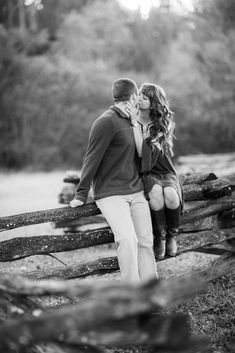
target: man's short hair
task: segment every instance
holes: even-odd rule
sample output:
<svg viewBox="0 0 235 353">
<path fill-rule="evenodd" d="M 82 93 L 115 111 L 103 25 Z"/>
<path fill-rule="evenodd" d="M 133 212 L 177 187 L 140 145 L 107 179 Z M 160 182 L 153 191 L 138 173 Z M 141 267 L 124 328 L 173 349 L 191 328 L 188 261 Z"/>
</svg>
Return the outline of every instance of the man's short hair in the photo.
<svg viewBox="0 0 235 353">
<path fill-rule="evenodd" d="M 131 95 L 134 93 L 136 93 L 137 95 L 138 89 L 137 84 L 133 80 L 125 78 L 121 78 L 114 81 L 112 88 L 113 97 L 116 103 L 117 102 L 129 100 Z"/>
</svg>

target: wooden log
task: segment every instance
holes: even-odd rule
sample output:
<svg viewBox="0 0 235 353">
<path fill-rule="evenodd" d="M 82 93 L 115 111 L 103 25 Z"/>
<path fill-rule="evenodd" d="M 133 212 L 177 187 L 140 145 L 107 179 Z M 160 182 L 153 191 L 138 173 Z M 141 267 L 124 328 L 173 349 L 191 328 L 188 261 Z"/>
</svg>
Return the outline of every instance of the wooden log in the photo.
<svg viewBox="0 0 235 353">
<path fill-rule="evenodd" d="M 211 268 L 203 269 L 200 273 L 200 277 L 206 281 L 211 281 L 229 273 L 229 274 L 234 275 L 235 273 L 235 257 L 232 253 L 232 255 L 228 254 L 224 254 L 219 257 L 219 259 L 216 259 L 214 263 Z"/>
<path fill-rule="evenodd" d="M 88 282 L 72 282 L 68 284 L 68 281 L 56 280 L 40 280 L 36 281 L 25 278 L 25 276 L 13 273 L 1 273 L 0 280 L 0 289 L 3 293 L 7 293 L 15 299 L 20 296 L 30 295 L 30 296 L 61 295 L 73 298 L 76 297 L 89 299 L 90 298 L 102 298 L 109 293 L 117 292 L 123 297 L 126 291 L 134 290 L 133 286 L 116 282 L 118 281 L 98 281 L 94 283 Z M 179 276 L 185 285 L 188 280 L 188 278 L 196 283 L 199 279 L 199 284 L 205 286 L 200 289 L 206 288 L 205 282 L 208 282 L 227 273 L 225 272 L 230 268 L 230 273 L 235 271 L 234 262 L 235 264 L 235 257 L 233 256 L 227 255 L 215 260 L 212 266 L 213 270 L 212 272 L 208 269 L 200 269 L 198 276 L 193 275 L 183 276 Z M 174 300 L 180 300 L 172 295 L 172 297 L 166 296 L 166 300 L 162 303 L 160 299 L 158 299 L 158 305 L 167 305 Z M 163 293 L 164 287 L 159 286 L 158 289 L 159 293 Z M 182 297 L 182 290 L 181 293 L 181 299 L 185 300 L 186 293 L 188 294 L 188 289 Z M 36 304 L 32 301 L 32 310 L 34 310 Z M 170 279 L 170 281 L 178 281 L 176 277 Z M 166 285 L 167 283 L 162 280 L 160 285 Z M 203 275 L 203 283 L 200 279 Z M 23 301 L 19 303 L 22 305 Z"/>
<path fill-rule="evenodd" d="M 69 184 L 64 186 L 58 196 L 58 202 L 62 204 L 69 204 L 69 202 L 73 199 L 76 189 L 76 185 L 71 183 Z"/>
<path fill-rule="evenodd" d="M 234 208 L 227 211 L 225 211 L 219 214 L 218 219 L 218 226 L 222 228 L 226 228 L 235 227 L 235 208 Z"/>
<path fill-rule="evenodd" d="M 63 180 L 64 182 L 69 183 L 78 184 L 80 181 L 80 173 L 78 171 L 74 170 L 69 170 L 71 171 L 66 171 L 66 175 L 64 179 Z"/>
<path fill-rule="evenodd" d="M 235 236 L 235 228 L 229 228 L 231 229 L 215 230 L 204 231 L 200 232 L 188 233 L 181 234 L 178 239 L 178 254 L 197 249 L 206 246 L 218 243 L 229 239 L 233 239 Z"/>
<path fill-rule="evenodd" d="M 26 347 L 33 344 L 41 342 L 52 342 L 61 339 L 82 344 L 87 343 L 95 345 L 126 344 L 163 344 L 177 346 L 190 337 L 189 327 L 184 315 L 164 315 L 158 312 L 159 308 L 164 307 L 168 304 L 177 302 L 183 298 L 188 297 L 205 289 L 205 282 L 181 278 L 180 280 L 163 281 L 153 280 L 142 286 L 133 286 L 129 285 L 123 286 L 117 285 L 91 300 L 44 313 L 36 318 L 31 318 L 20 320 L 10 322 L 0 326 L 0 351 L 4 351 L 11 345 Z M 150 312 L 158 310 L 155 316 Z M 176 327 L 180 327 L 179 331 Z"/>
<path fill-rule="evenodd" d="M 119 282 L 114 280 L 104 281 L 88 282 L 82 281 L 69 283 L 64 280 L 36 280 L 27 279 L 24 275 L 20 275 L 15 273 L 1 273 L 0 280 L 0 289 L 4 292 L 20 296 L 31 295 L 29 296 L 59 295 L 70 297 L 81 297 L 101 299 L 105 297 L 111 297 L 116 296 L 122 298 L 130 298 L 136 294 L 140 295 L 140 291 L 150 291 L 154 297 L 154 304 L 160 307 L 164 307 L 170 303 L 180 300 L 184 300 L 198 291 L 201 291 L 207 288 L 206 281 L 200 279 L 197 275 L 193 276 L 183 276 L 179 279 L 172 278 L 170 281 L 166 280 L 162 280 L 160 281 L 155 278 L 147 282 L 140 284 L 134 284 Z M 179 282 L 182 287 L 178 293 L 173 295 L 173 289 L 179 288 Z M 198 288 L 194 283 L 198 280 Z M 189 286 L 193 283 L 192 287 Z M 164 297 L 164 291 L 166 292 Z"/>
<path fill-rule="evenodd" d="M 0 231 L 16 228 L 29 225 L 42 223 L 49 222 L 54 222 L 71 219 L 71 220 L 76 219 L 80 217 L 85 217 L 100 214 L 100 211 L 94 202 L 75 208 L 65 207 L 21 214 L 17 215 L 4 217 L 0 217 Z M 231 209 L 235 207 L 235 199 L 232 197 L 225 197 L 218 200 L 209 201 L 204 204 L 189 210 L 186 210 L 183 215 L 182 224 L 188 223 L 203 218 L 210 216 L 223 211 Z"/>
<path fill-rule="evenodd" d="M 24 273 L 25 277 L 33 279 L 38 279 L 59 278 L 63 279 L 81 278 L 89 276 L 98 274 L 99 275 L 119 270 L 118 262 L 117 257 L 108 257 L 104 258 L 77 265 L 70 265 L 62 267 L 57 267 L 50 269 L 37 270 Z"/>
<path fill-rule="evenodd" d="M 78 177 L 70 178 L 72 177 L 66 177 L 62 180 L 66 183 L 70 183 L 73 184 L 78 185 L 79 181 L 80 183 L 80 178 Z"/>
<path fill-rule="evenodd" d="M 92 225 L 97 224 L 101 224 L 101 222 L 104 226 L 106 222 L 107 225 L 107 223 L 102 215 L 98 216 L 82 217 L 80 219 L 71 221 L 64 221 L 56 223 L 55 228 L 64 228 L 64 232 L 69 234 L 70 233 L 76 233 L 81 231 L 80 228 L 84 225 Z M 217 228 L 217 215 L 213 215 L 215 216 L 210 216 L 205 218 L 187 223 L 180 226 L 180 232 L 183 233 L 187 233 L 197 231 L 207 230 L 215 228 Z M 232 228 L 232 224 L 231 222 L 231 226 Z M 229 225 L 229 220 L 228 223 Z"/>
<path fill-rule="evenodd" d="M 205 174 L 193 175 L 189 177 L 180 177 L 183 181 L 183 185 L 184 195 L 185 201 L 199 200 L 203 200 L 207 199 L 214 198 L 231 195 L 232 191 L 231 183 L 228 179 L 224 178 L 217 178 L 214 173 L 207 174 L 209 173 Z M 72 184 L 64 186 L 59 196 L 59 203 L 69 204 L 74 196 L 76 185 Z M 93 196 L 90 194 L 89 198 L 89 202 L 93 200 Z"/>
<path fill-rule="evenodd" d="M 184 175 L 180 175 L 179 177 L 181 182 L 183 186 L 191 184 L 200 184 L 206 181 L 214 180 L 218 179 L 216 175 L 213 173 L 192 173 L 194 174 Z"/>
<path fill-rule="evenodd" d="M 185 201 L 199 200 L 203 200 L 211 198 L 216 198 L 224 196 L 231 195 L 232 192 L 230 186 L 230 181 L 225 178 L 221 178 L 219 179 L 206 181 L 201 184 L 190 184 L 183 186 Z"/>
<path fill-rule="evenodd" d="M 118 262 L 116 257 L 109 257 L 78 265 L 73 265 L 62 267 L 57 267 L 52 269 L 42 270 L 38 270 L 25 273 L 25 276 L 29 278 L 43 279 L 48 278 L 65 278 L 69 279 L 81 277 L 85 277 L 91 275 L 112 272 L 119 270 Z M 196 249 L 204 246 L 209 245 L 220 242 L 225 240 L 234 238 L 234 228 L 230 229 L 211 231 L 200 232 L 196 233 L 184 234 L 179 237 L 178 244 L 179 246 L 178 255 L 187 251 Z"/>
<path fill-rule="evenodd" d="M 183 185 L 194 184 L 199 184 L 205 181 L 213 180 L 217 179 L 217 176 L 213 173 L 195 173 L 193 174 L 185 175 L 181 175 L 179 176 L 180 180 Z M 79 173 L 75 171 L 71 172 L 73 173 L 65 173 L 67 174 L 65 178 L 62 180 L 66 183 L 75 184 L 77 185 L 80 181 Z"/>
<path fill-rule="evenodd" d="M 46 254 L 66 251 L 71 250 L 79 249 L 102 244 L 114 242 L 114 238 L 110 227 L 104 227 L 97 229 L 93 230 L 62 235 L 52 235 L 25 237 L 19 237 L 4 241 L 0 242 L 0 261 L 10 261 L 38 254 Z"/>
<path fill-rule="evenodd" d="M 62 189 L 59 195 L 58 196 L 58 202 L 64 204 L 69 204 L 70 202 L 74 197 L 74 195 L 76 191 L 77 185 L 73 184 L 69 183 L 71 184 L 66 184 Z M 92 191 L 90 191 L 88 195 L 87 202 L 91 202 L 95 200 L 94 199 Z"/>
<path fill-rule="evenodd" d="M 208 246 L 210 247 L 205 247 L 197 249 L 196 252 L 205 254 L 216 255 L 222 255 L 230 253 L 235 253 L 235 251 L 230 251 L 223 248 L 214 247 L 212 246 Z"/>
<path fill-rule="evenodd" d="M 65 207 L 52 209 L 33 212 L 20 214 L 18 215 L 4 217 L 0 217 L 0 231 L 2 231 L 16 228 L 29 225 L 50 222 L 56 222 L 61 221 L 66 219 L 69 220 L 78 219 L 76 218 L 100 214 L 100 210 L 99 210 L 94 202 L 92 203 L 88 203 L 79 207 L 73 208 L 69 207 Z"/>
<path fill-rule="evenodd" d="M 230 239 L 228 239 L 225 241 L 215 244 L 209 245 L 205 247 L 197 249 L 196 251 L 199 252 L 203 253 L 219 255 L 228 254 L 235 254 L 235 235 L 234 233 L 234 238 Z"/>
<path fill-rule="evenodd" d="M 223 198 L 205 202 L 205 203 L 190 209 L 184 211 L 182 219 L 182 224 L 190 223 L 191 222 L 207 217 L 214 215 L 221 212 L 229 210 L 235 208 L 235 198 L 233 197 L 223 197 Z"/>
<path fill-rule="evenodd" d="M 20 320 L 20 322 L 12 322 L 0 327 L 0 333 L 2 338 L 0 342 L 0 348 L 3 353 L 8 352 L 11 347 L 23 349 L 42 342 L 58 342 L 64 336 L 69 343 L 82 345 L 89 344 L 94 346 L 115 345 L 150 345 L 159 346 L 167 348 L 174 348 L 174 351 L 182 351 L 182 348 L 190 346 L 189 326 L 186 314 L 170 315 L 157 314 L 153 315 L 147 314 L 142 317 L 135 317 L 118 320 L 110 319 L 110 322 L 100 322 L 96 319 L 96 326 L 87 328 L 80 327 L 80 315 L 85 316 L 84 310 L 81 312 L 74 309 L 69 312 L 67 308 L 67 312 L 57 313 L 55 311 L 49 315 L 45 314 L 39 318 L 24 320 Z M 103 305 L 102 309 L 107 311 L 109 308 Z"/>
<path fill-rule="evenodd" d="M 41 305 L 38 304 L 30 298 L 26 297 L 23 295 L 19 295 L 16 290 L 14 291 L 8 289 L 10 288 L 1 290 L 0 295 L 1 298 L 0 303 L 0 324 L 6 320 L 25 317 L 29 317 L 33 315 L 36 315 L 39 311 L 40 313 L 44 310 Z M 4 280 L 3 279 L 1 275 L 0 281 Z"/>
<path fill-rule="evenodd" d="M 217 223 L 218 214 L 211 216 L 196 220 L 189 223 L 182 224 L 180 227 L 180 233 L 187 233 L 203 231 L 210 230 L 214 229 L 219 228 Z"/>
<path fill-rule="evenodd" d="M 104 219 L 103 215 L 95 215 L 97 216 L 82 217 L 78 219 L 72 220 L 66 220 L 58 222 L 55 223 L 55 228 L 67 228 L 67 230 L 76 231 L 78 231 L 81 226 L 86 225 L 105 223 L 106 223 L 105 218 Z M 63 230 L 66 231 L 66 229 Z"/>
<path fill-rule="evenodd" d="M 83 345 L 66 342 L 59 341 L 58 343 L 43 344 L 37 345 L 35 351 L 35 346 L 31 349 L 25 351 L 22 353 L 40 353 L 44 352 L 57 353 L 113 353 L 111 352 L 120 353 L 134 353 L 138 352 L 145 353 L 155 353 L 153 352 L 162 353 L 170 353 L 179 351 L 185 353 L 213 353 L 210 347 L 211 345 L 208 339 L 200 336 L 192 335 L 189 342 L 187 341 L 188 346 L 186 349 L 185 344 L 181 347 L 178 346 L 176 351 L 174 348 L 170 347 L 155 345 L 138 345 L 134 344 L 122 346 L 122 345 L 109 346 L 95 347 L 91 345 Z"/>
<path fill-rule="evenodd" d="M 64 221 L 57 223 L 56 222 L 55 228 L 64 228 L 64 233 L 76 233 L 81 231 L 80 228 L 84 225 L 92 225 L 92 227 L 96 224 L 101 224 L 101 223 L 105 226 L 107 223 L 102 215 L 98 216 L 85 217 L 81 218 L 78 220 L 68 221 Z M 189 223 L 183 224 L 180 227 L 180 232 L 182 233 L 186 233 L 198 231 L 209 230 L 215 228 L 223 228 L 222 226 L 218 226 L 217 217 L 218 219 L 217 215 L 213 215 L 213 216 L 206 217 Z M 231 228 L 233 225 L 232 220 L 231 222 Z M 228 229 L 229 227 L 229 219 L 228 221 Z"/>
<path fill-rule="evenodd" d="M 111 243 L 114 242 L 114 237 L 110 227 L 104 227 L 93 230 L 89 230 L 70 234 L 66 233 L 65 235 L 50 235 L 19 237 L 0 242 L 0 261 L 11 261 L 34 255 L 55 253 L 85 248 L 98 245 Z M 190 232 L 184 233 L 179 236 L 179 243 L 180 245 L 179 252 L 184 252 L 202 246 L 222 241 L 223 240 L 233 238 L 233 229 L 228 229 L 228 232 L 215 230 L 210 231 Z M 213 218 L 209 218 L 210 222 Z M 208 222 L 208 217 L 207 219 L 206 225 Z"/>
<path fill-rule="evenodd" d="M 40 344 L 36 346 L 33 346 L 33 348 L 28 348 L 24 347 L 24 351 L 21 353 L 73 353 L 107 353 L 105 349 L 105 351 L 101 348 L 95 347 L 91 345 L 85 344 L 87 345 L 76 344 L 65 342 L 60 341 L 56 343 L 54 343 Z M 192 353 L 194 352 L 190 352 L 188 353 Z M 196 353 L 200 353 L 202 352 L 198 352 Z M 186 353 L 188 352 L 183 352 Z"/>
</svg>

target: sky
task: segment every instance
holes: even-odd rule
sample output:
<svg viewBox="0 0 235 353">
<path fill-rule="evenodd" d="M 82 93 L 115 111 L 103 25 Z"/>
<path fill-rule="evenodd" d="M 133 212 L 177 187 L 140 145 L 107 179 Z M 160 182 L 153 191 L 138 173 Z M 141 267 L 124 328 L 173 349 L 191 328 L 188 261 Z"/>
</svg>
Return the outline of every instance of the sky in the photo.
<svg viewBox="0 0 235 353">
<path fill-rule="evenodd" d="M 141 13 L 143 17 L 148 17 L 149 12 L 151 8 L 151 6 L 158 6 L 159 4 L 159 0 L 119 0 L 119 3 L 123 6 L 130 9 L 131 10 L 136 10 L 139 8 Z M 193 7 L 194 0 L 171 0 L 171 4 L 173 7 L 175 11 L 181 12 L 185 12 L 192 11 Z"/>
</svg>

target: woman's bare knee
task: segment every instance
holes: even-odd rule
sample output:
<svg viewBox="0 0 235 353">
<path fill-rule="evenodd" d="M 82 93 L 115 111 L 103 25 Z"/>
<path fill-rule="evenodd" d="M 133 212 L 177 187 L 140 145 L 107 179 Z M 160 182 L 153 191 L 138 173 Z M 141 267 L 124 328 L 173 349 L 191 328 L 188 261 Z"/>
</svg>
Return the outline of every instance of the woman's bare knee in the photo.
<svg viewBox="0 0 235 353">
<path fill-rule="evenodd" d="M 176 191 L 173 187 L 165 187 L 163 191 L 164 195 L 164 201 L 167 208 L 174 209 L 178 207 L 180 203 L 179 197 L 177 192 Z"/>
<path fill-rule="evenodd" d="M 163 189 L 160 185 L 156 184 L 155 184 L 149 193 L 150 201 L 149 200 L 150 207 L 151 209 L 156 210 L 162 209 L 164 205 L 164 200 Z"/>
</svg>

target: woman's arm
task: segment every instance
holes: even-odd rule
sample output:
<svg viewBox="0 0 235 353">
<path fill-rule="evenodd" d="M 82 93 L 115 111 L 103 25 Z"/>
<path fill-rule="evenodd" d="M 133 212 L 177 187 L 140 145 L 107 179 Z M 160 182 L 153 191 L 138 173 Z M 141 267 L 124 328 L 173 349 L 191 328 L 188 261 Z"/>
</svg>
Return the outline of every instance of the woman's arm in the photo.
<svg viewBox="0 0 235 353">
<path fill-rule="evenodd" d="M 143 138 L 139 128 L 139 124 L 137 119 L 138 115 L 138 107 L 135 107 L 133 103 L 127 102 L 126 106 L 126 110 L 129 115 L 130 119 L 132 123 L 133 132 L 136 146 L 137 152 L 139 157 L 142 157 L 142 150 Z"/>
<path fill-rule="evenodd" d="M 133 123 L 132 121 L 133 132 L 136 146 L 137 152 L 139 157 L 142 157 L 142 150 L 143 138 L 139 128 L 139 124 L 138 124 L 137 120 Z"/>
</svg>

